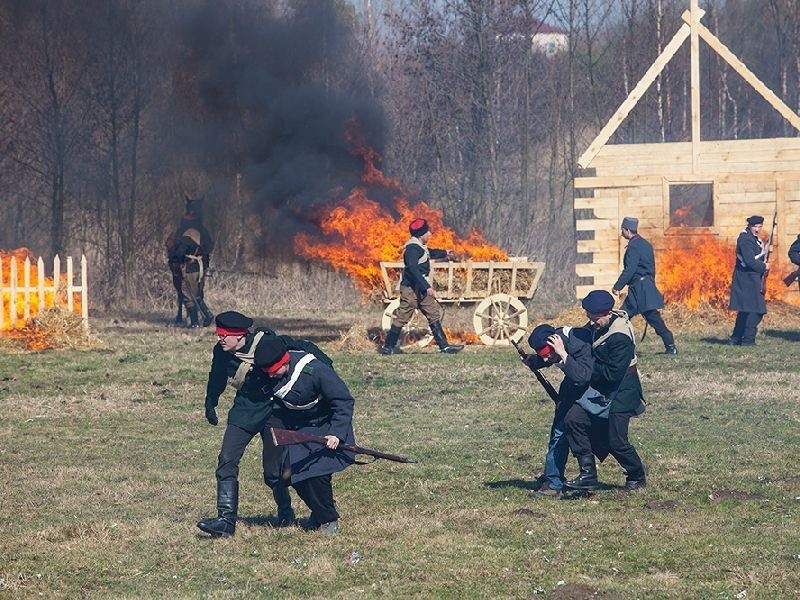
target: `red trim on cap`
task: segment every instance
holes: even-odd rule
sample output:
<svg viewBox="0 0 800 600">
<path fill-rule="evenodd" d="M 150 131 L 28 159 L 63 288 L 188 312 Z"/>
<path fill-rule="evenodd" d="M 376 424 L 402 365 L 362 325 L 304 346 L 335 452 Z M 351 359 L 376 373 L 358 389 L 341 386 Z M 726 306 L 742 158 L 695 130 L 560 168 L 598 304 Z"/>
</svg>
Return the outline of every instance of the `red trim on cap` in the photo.
<svg viewBox="0 0 800 600">
<path fill-rule="evenodd" d="M 276 362 L 271 365 L 262 368 L 262 370 L 271 376 L 275 374 L 279 369 L 289 362 L 290 356 L 288 350 L 283 356 L 279 358 Z"/>
<path fill-rule="evenodd" d="M 225 328 L 220 326 L 216 326 L 216 335 L 244 335 L 247 333 L 248 329 Z"/>
<path fill-rule="evenodd" d="M 547 357 L 552 351 L 552 348 L 548 345 L 546 345 L 540 349 L 536 351 L 537 355 L 543 358 Z"/>
<path fill-rule="evenodd" d="M 420 218 L 411 222 L 410 227 L 412 229 L 418 229 L 424 226 L 425 224 L 425 220 Z"/>
</svg>

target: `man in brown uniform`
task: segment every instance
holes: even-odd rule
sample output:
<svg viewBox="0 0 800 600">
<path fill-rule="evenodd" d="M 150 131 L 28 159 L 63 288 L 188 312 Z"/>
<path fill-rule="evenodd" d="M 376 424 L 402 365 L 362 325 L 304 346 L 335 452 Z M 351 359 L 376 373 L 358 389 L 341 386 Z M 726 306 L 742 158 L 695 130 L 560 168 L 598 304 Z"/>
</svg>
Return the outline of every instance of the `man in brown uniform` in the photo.
<svg viewBox="0 0 800 600">
<path fill-rule="evenodd" d="M 396 346 L 402 329 L 412 318 L 416 309 L 420 310 L 427 319 L 435 341 L 443 353 L 457 353 L 463 349 L 463 345 L 449 344 L 441 324 L 445 311 L 436 299 L 435 290 L 429 281 L 430 269 L 430 259 L 447 259 L 453 257 L 453 250 L 428 249 L 427 244 L 432 234 L 426 219 L 416 219 L 411 222 L 409 229 L 412 236 L 405 245 L 404 256 L 404 268 L 400 286 L 400 304 L 397 310 L 384 344 L 380 349 L 380 353 L 386 355 L 402 353 Z"/>
</svg>

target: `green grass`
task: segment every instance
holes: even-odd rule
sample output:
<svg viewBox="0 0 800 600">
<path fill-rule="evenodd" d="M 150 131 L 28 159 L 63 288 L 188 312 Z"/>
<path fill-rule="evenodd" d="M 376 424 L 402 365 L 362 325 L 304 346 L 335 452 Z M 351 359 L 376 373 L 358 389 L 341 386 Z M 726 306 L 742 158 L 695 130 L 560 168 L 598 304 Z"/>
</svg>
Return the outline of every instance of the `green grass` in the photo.
<svg viewBox="0 0 800 600">
<path fill-rule="evenodd" d="M 725 331 L 680 336 L 678 357 L 657 356 L 658 340 L 646 339 L 639 352 L 649 410 L 631 423 L 631 438 L 651 470 L 647 489 L 628 495 L 618 490 L 625 476 L 611 457 L 600 468 L 600 477 L 611 487 L 585 499 L 556 501 L 531 498 L 532 479 L 541 471 L 553 407 L 513 351 L 474 346 L 453 357 L 429 351 L 386 358 L 373 353 L 333 354 L 337 368 L 357 398 L 355 424 L 359 444 L 417 457 L 418 464 L 404 465 L 383 461 L 353 467 L 333 478 L 342 519 L 340 535 L 329 539 L 295 528 L 275 530 L 264 524 L 275 508 L 260 473 L 260 440 L 252 442 L 241 468 L 240 522 L 235 538 L 212 541 L 202 536 L 193 523 L 215 512 L 214 470 L 231 393 L 222 397 L 219 428 L 210 427 L 203 418 L 203 400 L 213 338 L 212 331 L 191 332 L 144 327 L 98 331 L 108 349 L 0 355 L 0 598 L 389 598 L 412 597 L 451 598 L 742 598 L 796 598 L 800 593 L 800 463 L 800 410 L 798 403 L 800 344 L 764 334 L 757 348 L 733 348 L 709 342 L 705 336 L 724 337 Z M 343 559 L 355 549 L 362 560 L 348 567 Z M 294 495 L 298 516 L 307 517 L 306 509 Z"/>
</svg>

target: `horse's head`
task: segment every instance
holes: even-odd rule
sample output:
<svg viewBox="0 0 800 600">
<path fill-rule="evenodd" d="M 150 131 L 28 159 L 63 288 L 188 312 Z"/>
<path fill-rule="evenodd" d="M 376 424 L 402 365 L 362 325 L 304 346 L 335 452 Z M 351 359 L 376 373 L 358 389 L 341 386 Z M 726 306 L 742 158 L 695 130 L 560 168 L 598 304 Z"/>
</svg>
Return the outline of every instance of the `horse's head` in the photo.
<svg viewBox="0 0 800 600">
<path fill-rule="evenodd" d="M 192 199 L 188 194 L 185 194 L 185 211 L 184 220 L 193 220 L 202 221 L 202 216 L 204 195 L 200 194 Z"/>
</svg>

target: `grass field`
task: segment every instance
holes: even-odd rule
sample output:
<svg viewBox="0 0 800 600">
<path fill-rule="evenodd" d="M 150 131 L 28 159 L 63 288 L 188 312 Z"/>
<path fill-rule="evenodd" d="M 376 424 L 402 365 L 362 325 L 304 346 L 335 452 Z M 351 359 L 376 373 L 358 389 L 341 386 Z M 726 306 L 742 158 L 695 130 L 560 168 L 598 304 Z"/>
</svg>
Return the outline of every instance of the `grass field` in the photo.
<svg viewBox="0 0 800 600">
<path fill-rule="evenodd" d="M 764 327 L 756 349 L 722 345 L 729 328 L 678 335 L 679 356 L 663 357 L 652 333 L 639 349 L 648 412 L 631 424 L 631 438 L 649 467 L 649 487 L 632 495 L 620 491 L 625 476 L 611 457 L 598 469 L 607 487 L 587 498 L 557 501 L 532 498 L 533 479 L 541 470 L 553 406 L 512 351 L 471 346 L 459 355 L 445 356 L 430 350 L 389 358 L 372 353 L 332 353 L 338 370 L 356 397 L 355 429 L 359 444 L 416 457 L 418 464 L 404 465 L 381 461 L 353 467 L 333 478 L 342 519 L 340 535 L 329 539 L 298 528 L 273 529 L 269 524 L 274 504 L 260 477 L 260 441 L 248 448 L 241 469 L 240 521 L 235 538 L 208 540 L 194 527 L 197 519 L 215 514 L 214 470 L 231 393 L 222 396 L 219 427 L 210 427 L 202 417 L 205 382 L 214 338 L 212 330 L 178 330 L 146 323 L 94 322 L 105 349 L 0 355 L 0 598 L 532 598 L 800 598 L 800 411 L 798 400 L 800 345 L 792 328 Z M 324 341 L 335 337 L 323 323 L 275 323 L 276 329 Z M 355 550 L 361 560 L 347 565 L 344 559 Z M 300 518 L 308 513 L 294 495 Z M 567 474 L 577 472 L 571 457 Z"/>
</svg>

